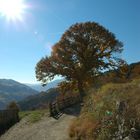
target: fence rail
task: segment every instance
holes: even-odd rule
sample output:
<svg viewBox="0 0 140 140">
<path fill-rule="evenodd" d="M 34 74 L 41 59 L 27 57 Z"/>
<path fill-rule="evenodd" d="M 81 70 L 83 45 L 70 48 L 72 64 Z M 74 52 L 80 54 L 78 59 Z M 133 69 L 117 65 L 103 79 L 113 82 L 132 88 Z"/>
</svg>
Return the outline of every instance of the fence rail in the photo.
<svg viewBox="0 0 140 140">
<path fill-rule="evenodd" d="M 60 99 L 58 98 L 54 101 L 49 104 L 50 116 L 54 117 L 55 116 L 61 112 L 63 110 L 71 106 L 80 102 L 81 100 L 81 98 L 78 94 L 77 96 L 73 96 L 67 97 Z"/>
<path fill-rule="evenodd" d="M 0 110 L 0 134 L 4 133 L 4 131 L 5 131 L 14 124 L 19 121 L 18 112 L 17 110 Z"/>
</svg>

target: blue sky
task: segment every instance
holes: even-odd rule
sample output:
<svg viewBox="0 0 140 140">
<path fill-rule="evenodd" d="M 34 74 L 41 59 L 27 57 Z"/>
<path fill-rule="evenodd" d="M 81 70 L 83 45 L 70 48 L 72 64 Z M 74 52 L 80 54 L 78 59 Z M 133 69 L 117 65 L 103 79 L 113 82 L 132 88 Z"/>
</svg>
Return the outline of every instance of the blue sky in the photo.
<svg viewBox="0 0 140 140">
<path fill-rule="evenodd" d="M 140 0 L 41 0 L 37 1 L 33 0 L 25 0 L 24 2 L 28 5 L 30 5 L 28 9 L 26 9 L 23 22 L 15 21 L 17 22 L 8 22 L 4 16 L 0 16 L 0 78 L 4 78 L 13 79 L 25 83 L 36 83 L 35 72 L 35 67 L 37 62 L 44 56 L 50 54 L 51 50 L 51 46 L 58 41 L 65 30 L 69 28 L 73 24 L 79 22 L 94 21 L 99 23 L 108 29 L 115 34 L 118 39 L 124 43 L 124 50 L 122 54 L 122 58 L 123 58 L 129 63 L 140 61 Z"/>
</svg>

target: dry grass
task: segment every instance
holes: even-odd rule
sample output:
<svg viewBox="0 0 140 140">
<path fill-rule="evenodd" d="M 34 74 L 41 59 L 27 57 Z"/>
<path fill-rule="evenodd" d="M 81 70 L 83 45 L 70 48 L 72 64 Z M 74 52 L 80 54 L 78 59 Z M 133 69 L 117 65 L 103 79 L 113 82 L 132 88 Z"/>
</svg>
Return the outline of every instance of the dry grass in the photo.
<svg viewBox="0 0 140 140">
<path fill-rule="evenodd" d="M 126 134 L 127 133 L 128 134 L 131 127 L 130 121 L 135 121 L 138 128 L 140 125 L 140 79 L 136 79 L 128 83 L 116 84 L 107 84 L 95 91 L 93 90 L 89 90 L 93 92 L 85 99 L 85 104 L 81 115 L 78 119 L 74 120 L 70 127 L 69 132 L 69 134 L 72 140 L 98 140 L 111 139 L 111 135 L 114 135 L 115 131 L 119 128 L 116 127 L 116 116 L 117 112 L 116 107 L 116 102 L 124 100 L 127 104 L 127 110 L 124 115 L 125 119 Z"/>
<path fill-rule="evenodd" d="M 69 135 L 71 139 L 76 140 L 95 140 L 93 139 L 94 137 L 94 131 L 97 125 L 98 125 L 98 121 L 97 123 L 90 115 L 84 115 L 79 118 L 74 120 L 71 124 L 69 130 Z"/>
</svg>

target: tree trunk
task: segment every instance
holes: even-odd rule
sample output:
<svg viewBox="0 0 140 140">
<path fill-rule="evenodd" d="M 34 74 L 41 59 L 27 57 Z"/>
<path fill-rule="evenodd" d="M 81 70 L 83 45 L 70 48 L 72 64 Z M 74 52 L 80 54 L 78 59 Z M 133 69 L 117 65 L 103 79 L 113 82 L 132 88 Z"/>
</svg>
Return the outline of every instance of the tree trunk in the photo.
<svg viewBox="0 0 140 140">
<path fill-rule="evenodd" d="M 85 95 L 85 92 L 83 88 L 83 82 L 79 81 L 78 82 L 78 89 L 81 97 L 82 99 Z"/>
</svg>

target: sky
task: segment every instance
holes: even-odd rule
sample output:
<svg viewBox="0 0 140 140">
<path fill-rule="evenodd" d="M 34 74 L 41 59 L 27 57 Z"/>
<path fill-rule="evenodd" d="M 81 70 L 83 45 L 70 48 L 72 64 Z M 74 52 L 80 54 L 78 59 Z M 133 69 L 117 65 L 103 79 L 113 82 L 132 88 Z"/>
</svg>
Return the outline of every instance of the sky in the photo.
<svg viewBox="0 0 140 140">
<path fill-rule="evenodd" d="M 5 15 L 0 14 L 0 79 L 4 78 L 9 79 L 13 79 L 20 82 L 25 83 L 37 83 L 35 76 L 35 67 L 38 61 L 43 57 L 50 54 L 52 45 L 58 42 L 63 33 L 72 25 L 76 23 L 82 22 L 91 21 L 97 22 L 105 27 L 115 34 L 118 39 L 123 42 L 124 46 L 124 50 L 121 57 L 126 60 L 128 64 L 140 61 L 140 0 L 41 0 L 37 1 L 33 0 L 24 0 L 23 2 L 26 6 L 23 10 L 21 16 L 14 19 L 9 20 Z M 10 2 L 7 6 L 13 5 Z"/>
</svg>

